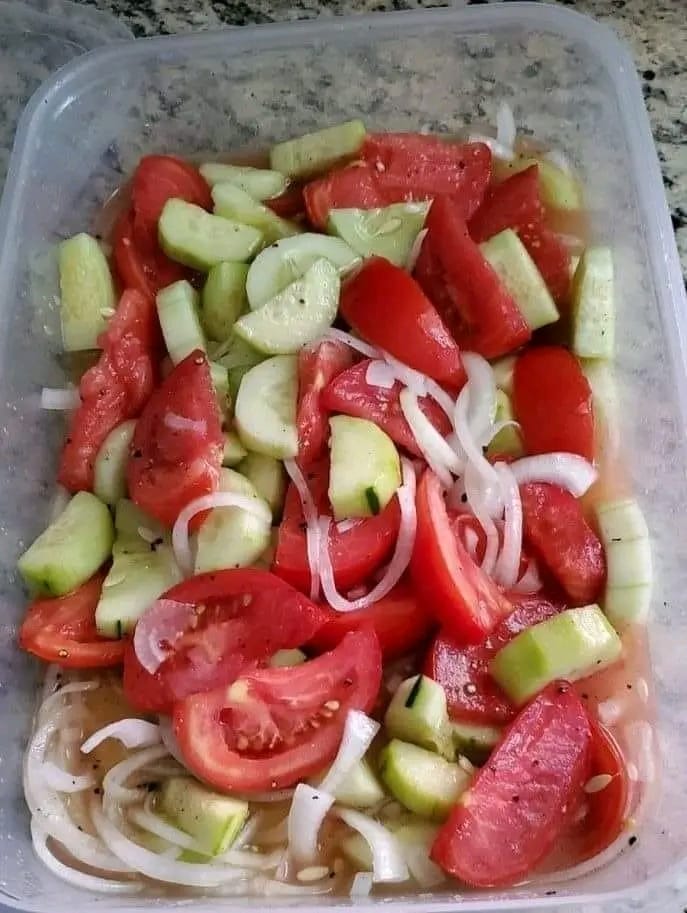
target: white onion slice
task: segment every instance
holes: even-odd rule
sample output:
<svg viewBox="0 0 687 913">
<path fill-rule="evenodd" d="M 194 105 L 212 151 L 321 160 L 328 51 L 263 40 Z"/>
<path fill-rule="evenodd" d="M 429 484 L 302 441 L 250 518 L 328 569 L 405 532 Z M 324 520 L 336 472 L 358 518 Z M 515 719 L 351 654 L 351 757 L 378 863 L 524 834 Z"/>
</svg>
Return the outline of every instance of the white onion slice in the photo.
<svg viewBox="0 0 687 913">
<path fill-rule="evenodd" d="M 510 467 L 518 484 L 524 484 L 530 482 L 543 482 L 553 484 L 568 490 L 576 497 L 582 497 L 598 477 L 598 473 L 592 464 L 577 454 L 561 452 L 524 457 L 512 463 Z"/>
<path fill-rule="evenodd" d="M 500 159 L 509 160 L 513 158 L 513 150 L 499 142 L 498 140 L 485 134 L 471 133 L 468 137 L 468 142 L 473 143 L 481 143 L 488 146 L 494 156 Z"/>
<path fill-rule="evenodd" d="M 516 138 L 516 126 L 513 111 L 506 101 L 501 101 L 498 107 L 496 115 L 496 125 L 497 133 L 496 138 L 498 142 L 511 151 L 510 157 L 513 157 L 513 150 Z"/>
<path fill-rule="evenodd" d="M 71 411 L 77 409 L 81 402 L 79 390 L 73 387 L 61 388 L 57 388 L 43 387 L 41 393 L 41 408 L 50 411 Z"/>
<path fill-rule="evenodd" d="M 174 732 L 170 716 L 160 715 L 158 718 L 158 722 L 160 737 L 172 758 L 173 758 L 179 763 L 183 765 L 185 764 L 182 753 Z"/>
<path fill-rule="evenodd" d="M 189 431 L 200 434 L 204 434 L 206 430 L 207 424 L 204 419 L 194 420 L 178 414 L 172 411 L 169 411 L 164 414 L 163 423 L 172 430 L 183 431 Z"/>
<path fill-rule="evenodd" d="M 288 819 L 288 839 L 289 853 L 295 865 L 300 867 L 314 863 L 318 855 L 318 835 L 324 819 L 334 803 L 334 796 L 300 782 L 295 790 Z"/>
<path fill-rule="evenodd" d="M 492 465 L 487 461 L 482 452 L 481 446 L 474 439 L 469 422 L 469 413 L 471 397 L 471 386 L 469 381 L 461 391 L 455 403 L 454 416 L 454 430 L 467 459 L 468 466 L 473 466 L 475 471 L 480 475 L 486 484 L 498 485 L 498 480 Z"/>
<path fill-rule="evenodd" d="M 501 485 L 504 504 L 504 520 L 503 543 L 494 568 L 494 579 L 505 588 L 512 588 L 516 583 L 518 579 L 522 547 L 522 528 L 523 524 L 522 507 L 518 485 L 509 466 L 504 463 L 498 463 L 495 467 Z"/>
<path fill-rule="evenodd" d="M 423 227 L 417 235 L 411 247 L 406 260 L 405 268 L 409 273 L 413 272 L 418 260 L 424 240 L 429 230 Z"/>
<path fill-rule="evenodd" d="M 367 366 L 365 378 L 367 384 L 385 389 L 392 389 L 396 381 L 395 373 L 389 363 L 383 360 L 373 359 Z"/>
<path fill-rule="evenodd" d="M 49 523 L 54 522 L 62 513 L 71 499 L 71 493 L 61 485 L 57 484 L 49 510 Z"/>
<path fill-rule="evenodd" d="M 103 791 L 112 801 L 123 804 L 127 804 L 143 800 L 147 794 L 146 790 L 138 788 L 130 788 L 123 785 L 128 778 L 136 771 L 168 755 L 167 748 L 163 745 L 158 745 L 142 750 L 110 768 L 103 779 Z"/>
<path fill-rule="evenodd" d="M 448 418 L 452 421 L 455 407 L 455 402 L 451 397 L 433 378 L 426 377 L 426 384 L 427 394 L 436 401 L 445 413 Z"/>
<path fill-rule="evenodd" d="M 349 710 L 347 714 L 342 739 L 336 757 L 323 780 L 319 785 L 318 789 L 327 793 L 334 794 L 356 763 L 362 759 L 380 728 L 380 724 L 359 710 Z"/>
<path fill-rule="evenodd" d="M 445 487 L 449 487 L 452 483 L 451 473 L 458 475 L 464 470 L 464 465 L 458 456 L 423 412 L 419 404 L 417 395 L 407 387 L 400 393 L 400 402 L 401 410 L 425 459 L 430 467 Z"/>
<path fill-rule="evenodd" d="M 406 365 L 389 353 L 384 350 L 380 350 L 381 354 L 393 371 L 396 379 L 419 396 L 424 396 L 427 392 L 427 379 L 425 375 L 418 371 Z"/>
<path fill-rule="evenodd" d="M 320 565 L 320 557 L 322 548 L 320 528 L 318 524 L 318 511 L 306 480 L 298 464 L 293 460 L 284 460 L 284 466 L 286 471 L 298 492 L 306 525 L 306 548 L 311 577 L 310 588 L 310 598 L 314 601 L 319 598 L 321 572 Z"/>
<path fill-rule="evenodd" d="M 46 784 L 57 792 L 76 793 L 83 791 L 95 785 L 95 780 L 92 775 L 77 775 L 73 774 L 50 761 L 43 761 L 41 769 L 41 773 Z"/>
<path fill-rule="evenodd" d="M 239 866 L 250 869 L 262 871 L 269 871 L 277 868 L 283 858 L 284 852 L 281 848 L 268 853 L 252 852 L 254 851 L 237 849 L 232 846 L 230 850 L 214 858 L 213 862 Z"/>
<path fill-rule="evenodd" d="M 337 342 L 342 343 L 370 358 L 379 358 L 379 350 L 373 346 L 350 334 L 334 328 L 330 328 L 324 333 L 322 338 Z"/>
<path fill-rule="evenodd" d="M 161 740 L 160 729 L 156 724 L 140 719 L 131 718 L 120 720 L 106 726 L 93 733 L 81 746 L 81 753 L 88 754 L 107 739 L 112 738 L 119 740 L 127 749 L 148 747 L 159 744 Z"/>
<path fill-rule="evenodd" d="M 146 800 L 143 808 L 133 808 L 129 810 L 128 816 L 132 822 L 142 829 L 178 847 L 202 854 L 208 854 L 208 848 L 183 831 L 168 823 L 152 812 L 149 806 L 150 795 Z"/>
<path fill-rule="evenodd" d="M 363 522 L 361 518 L 348 518 L 343 520 L 336 523 L 336 529 L 338 533 L 344 533 L 355 527 L 359 525 Z"/>
<path fill-rule="evenodd" d="M 371 892 L 373 885 L 373 876 L 371 872 L 357 872 L 354 877 L 349 892 L 349 897 L 367 897 Z"/>
<path fill-rule="evenodd" d="M 474 464 L 469 463 L 464 478 L 465 490 L 467 497 L 467 503 L 485 532 L 486 540 L 485 552 L 481 566 L 485 573 L 489 575 L 493 573 L 499 550 L 499 541 L 498 532 L 487 508 L 483 492 L 480 486 L 483 481 L 475 469 Z"/>
<path fill-rule="evenodd" d="M 175 600 L 161 598 L 157 600 L 145 611 L 136 624 L 133 640 L 134 651 L 139 662 L 150 674 L 154 674 L 162 663 L 166 660 L 176 643 L 193 623 L 197 621 L 196 606 L 191 603 L 182 603 Z"/>
<path fill-rule="evenodd" d="M 196 498 L 185 506 L 179 514 L 174 524 L 172 534 L 172 547 L 179 567 L 186 576 L 191 576 L 193 568 L 193 562 L 189 540 L 188 523 L 197 513 L 216 508 L 235 507 L 252 514 L 267 523 L 271 524 L 272 518 L 270 509 L 262 499 L 226 492 L 219 491 Z"/>
<path fill-rule="evenodd" d="M 423 889 L 428 889 L 439 885 L 446 881 L 447 877 L 440 867 L 429 858 L 430 844 L 424 841 L 408 843 L 404 841 L 402 847 L 405 860 L 411 875 Z"/>
<path fill-rule="evenodd" d="M 409 876 L 408 870 L 399 841 L 390 831 L 373 818 L 359 812 L 350 809 L 336 808 L 335 812 L 347 825 L 358 832 L 367 842 L 372 852 L 373 862 L 373 881 L 377 883 L 400 882 L 407 880 Z"/>
<path fill-rule="evenodd" d="M 494 415 L 496 411 L 496 384 L 494 374 L 489 362 L 480 355 L 470 352 L 466 352 L 461 354 L 463 363 L 468 379 L 469 391 L 468 414 L 467 420 L 470 431 L 475 441 L 480 447 L 485 446 L 493 435 L 491 431 Z"/>
<path fill-rule="evenodd" d="M 527 566 L 524 573 L 512 588 L 513 592 L 524 594 L 533 594 L 539 592 L 543 585 L 538 566 L 534 559 L 529 558 Z"/>
</svg>

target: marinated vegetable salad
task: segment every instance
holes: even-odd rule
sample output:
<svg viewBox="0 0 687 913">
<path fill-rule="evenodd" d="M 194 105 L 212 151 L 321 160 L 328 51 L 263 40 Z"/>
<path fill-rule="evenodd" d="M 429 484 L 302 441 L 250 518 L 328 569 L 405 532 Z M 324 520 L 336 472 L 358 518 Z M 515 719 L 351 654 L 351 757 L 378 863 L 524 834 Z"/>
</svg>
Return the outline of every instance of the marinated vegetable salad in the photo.
<svg viewBox="0 0 687 913">
<path fill-rule="evenodd" d="M 59 248 L 63 350 L 94 355 L 77 389 L 43 389 L 44 408 L 70 410 L 53 521 L 18 560 L 32 599 L 18 638 L 24 649 L 50 664 L 25 764 L 24 783 L 36 853 L 53 872 L 77 886 L 110 893 L 184 888 L 224 894 L 312 894 L 486 888 L 530 881 L 542 885 L 587 871 L 631 845 L 639 801 L 653 775 L 654 752 L 643 628 L 650 602 L 651 564 L 646 521 L 622 480 L 614 422 L 614 312 L 612 252 L 587 242 L 582 187 L 562 155 L 518 138 L 509 108 L 500 107 L 495 138 L 372 133 L 355 120 L 274 145 L 266 162 L 192 164 L 174 156 L 147 155 L 116 199 L 117 220 L 107 249 L 88 233 L 68 239 Z"/>
</svg>

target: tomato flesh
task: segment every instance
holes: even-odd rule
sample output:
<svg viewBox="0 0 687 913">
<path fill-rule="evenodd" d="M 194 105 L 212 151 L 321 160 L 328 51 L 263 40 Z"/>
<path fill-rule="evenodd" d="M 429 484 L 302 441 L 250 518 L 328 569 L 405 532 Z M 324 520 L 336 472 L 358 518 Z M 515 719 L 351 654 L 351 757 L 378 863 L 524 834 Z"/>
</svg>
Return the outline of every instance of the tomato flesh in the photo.
<svg viewBox="0 0 687 913">
<path fill-rule="evenodd" d="M 134 289 L 152 299 L 160 289 L 181 279 L 189 278 L 190 271 L 166 256 L 159 246 L 156 224 L 141 221 L 132 208 L 123 213 L 115 227 L 113 235 L 113 254 L 114 262 L 122 287 Z"/>
<path fill-rule="evenodd" d="M 353 358 L 350 348 L 342 343 L 327 340 L 314 347 L 304 347 L 298 354 L 298 367 L 299 387 L 297 417 L 298 435 L 298 461 L 301 467 L 305 467 L 321 457 L 325 450 L 328 437 L 328 413 L 323 400 L 323 392 L 327 385 L 341 373 L 351 366 Z"/>
<path fill-rule="evenodd" d="M 566 682 L 553 682 L 519 713 L 485 766 L 478 771 L 468 793 L 454 808 L 448 820 L 441 828 L 431 850 L 430 856 L 445 872 L 474 887 L 493 887 L 516 883 L 547 855 L 563 831 L 570 811 L 582 796 L 582 788 L 588 774 L 591 733 L 590 723 L 583 705 L 571 687 Z"/>
<path fill-rule="evenodd" d="M 330 209 L 351 208 L 369 209 L 384 206 L 385 200 L 378 186 L 374 169 L 368 163 L 355 163 L 344 168 L 332 171 L 327 175 L 305 185 L 303 192 L 308 219 L 315 228 L 326 231 Z"/>
<path fill-rule="evenodd" d="M 156 225 L 165 204 L 170 198 L 179 198 L 208 210 L 212 210 L 212 200 L 209 186 L 195 167 L 178 157 L 166 155 L 148 155 L 141 159 L 134 174 L 132 184 L 132 204 L 135 211 L 144 221 Z"/>
</svg>

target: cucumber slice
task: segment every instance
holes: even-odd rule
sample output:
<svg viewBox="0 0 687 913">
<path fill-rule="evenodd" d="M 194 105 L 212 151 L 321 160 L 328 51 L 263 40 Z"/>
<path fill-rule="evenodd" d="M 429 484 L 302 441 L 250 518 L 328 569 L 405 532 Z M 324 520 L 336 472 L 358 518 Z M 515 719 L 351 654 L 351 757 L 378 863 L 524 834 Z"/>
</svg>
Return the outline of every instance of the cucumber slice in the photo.
<svg viewBox="0 0 687 913">
<path fill-rule="evenodd" d="M 223 460 L 222 465 L 226 467 L 233 467 L 239 465 L 244 458 L 248 455 L 248 451 L 243 447 L 237 434 L 232 431 L 224 432 L 224 443 Z"/>
<path fill-rule="evenodd" d="M 335 416 L 330 419 L 330 442 L 331 464 L 328 494 L 335 520 L 356 517 L 368 517 L 380 513 L 392 498 L 401 483 L 401 472 L 399 455 L 393 442 L 378 426 L 368 420 L 346 416 Z"/>
<path fill-rule="evenodd" d="M 168 535 L 168 531 L 161 523 L 144 512 L 132 501 L 126 498 L 117 502 L 115 510 L 115 522 L 116 546 L 128 541 L 130 550 L 150 551 L 150 544 L 154 542 L 161 542 Z"/>
<path fill-rule="evenodd" d="M 239 318 L 234 327 L 235 334 L 261 351 L 274 355 L 295 353 L 308 343 L 318 338 L 335 320 L 338 309 L 340 282 L 337 270 L 328 260 L 320 259 L 313 264 L 302 278 L 294 282 L 259 309 Z"/>
<path fill-rule="evenodd" d="M 125 497 L 127 492 L 126 471 L 129 455 L 129 448 L 133 437 L 136 421 L 132 419 L 124 422 L 114 428 L 108 435 L 99 450 L 94 463 L 94 475 L 93 490 L 95 495 L 107 504 L 113 505 Z"/>
<path fill-rule="evenodd" d="M 617 432 L 617 420 L 619 413 L 619 398 L 612 363 L 604 360 L 586 359 L 581 362 L 582 370 L 590 385 L 592 392 L 595 423 L 605 425 L 606 435 L 609 440 L 613 441 Z"/>
<path fill-rule="evenodd" d="M 206 350 L 206 344 L 199 317 L 199 294 L 186 280 L 180 280 L 159 291 L 156 297 L 156 307 L 166 347 L 172 362 L 176 365 L 196 349 Z"/>
<path fill-rule="evenodd" d="M 615 334 L 614 274 L 611 250 L 605 247 L 586 248 L 582 255 L 574 276 L 572 291 L 572 319 L 573 323 L 572 346 L 574 353 L 583 358 L 612 358 L 614 353 Z"/>
<path fill-rule="evenodd" d="M 245 191 L 233 184 L 227 183 L 214 185 L 212 192 L 215 214 L 242 224 L 251 225 L 262 232 L 264 244 L 270 244 L 283 238 L 299 234 L 300 230 L 298 226 L 279 216 L 266 206 L 256 200 Z"/>
<path fill-rule="evenodd" d="M 567 610 L 522 632 L 496 654 L 490 664 L 489 672 L 516 705 L 523 704 L 555 679 L 576 681 L 612 664 L 620 657 L 622 650 L 621 640 L 597 604 Z"/>
<path fill-rule="evenodd" d="M 398 266 L 404 266 L 419 232 L 423 227 L 430 203 L 426 202 L 393 204 L 387 207 L 366 210 L 358 209 L 335 209 L 329 213 L 328 231 L 339 236 L 363 257 L 382 256 Z"/>
<path fill-rule="evenodd" d="M 235 403 L 241 382 L 245 374 L 253 367 L 265 360 L 265 355 L 236 336 L 232 335 L 229 340 L 224 354 L 218 358 L 218 362 L 228 369 L 229 379 L 229 388 L 232 399 Z"/>
<path fill-rule="evenodd" d="M 18 559 L 18 568 L 26 582 L 40 593 L 51 596 L 60 596 L 75 589 L 88 580 L 108 558 L 111 552 L 114 536 L 113 521 L 107 506 L 94 495 L 82 490 L 73 496 L 63 511 Z"/>
<path fill-rule="evenodd" d="M 320 130 L 274 145 L 270 152 L 270 164 L 273 169 L 289 177 L 304 178 L 327 170 L 345 158 L 353 157 L 361 148 L 366 135 L 365 125 L 359 120 L 353 120 Z"/>
<path fill-rule="evenodd" d="M 513 391 L 513 375 L 515 364 L 517 357 L 512 355 L 503 357 L 495 361 L 491 365 L 496 386 L 510 397 Z"/>
<path fill-rule="evenodd" d="M 223 262 L 211 267 L 202 291 L 202 324 L 209 338 L 221 342 L 229 338 L 234 323 L 247 308 L 246 285 L 248 267 L 245 263 Z"/>
<path fill-rule="evenodd" d="M 384 720 L 385 726 L 390 736 L 416 744 L 431 751 L 437 752 L 450 760 L 455 760 L 455 752 L 449 726 L 446 697 L 443 686 L 422 674 L 407 679 L 399 685 L 389 705 Z"/>
<path fill-rule="evenodd" d="M 275 668 L 290 668 L 304 663 L 307 659 L 307 655 L 300 650 L 295 649 L 282 649 L 277 651 L 269 660 L 269 666 Z"/>
<path fill-rule="evenodd" d="M 255 200 L 262 201 L 282 194 L 288 186 L 288 180 L 284 175 L 277 171 L 246 166 L 242 166 L 219 163 L 206 163 L 200 166 L 200 173 L 209 185 L 213 187 L 217 184 L 230 183 L 240 188 L 251 196 Z"/>
<path fill-rule="evenodd" d="M 649 534 L 645 519 L 639 506 L 634 500 L 621 500 L 596 505 L 596 515 L 600 536 L 605 548 L 607 567 L 607 579 L 603 607 L 610 621 L 616 628 L 621 629 L 632 623 L 645 623 L 650 606 L 653 574 Z"/>
<path fill-rule="evenodd" d="M 485 763 L 492 751 L 502 738 L 502 730 L 497 727 L 461 722 L 450 722 L 450 731 L 456 753 L 466 757 L 475 764 L 480 765 Z"/>
<path fill-rule="evenodd" d="M 231 417 L 232 398 L 230 392 L 229 373 L 226 367 L 216 362 L 210 362 L 209 366 L 211 378 L 214 387 L 217 404 L 222 416 L 227 417 Z"/>
<path fill-rule="evenodd" d="M 272 512 L 274 522 L 279 522 L 283 508 L 286 491 L 286 479 L 285 472 L 282 462 L 272 457 L 257 453 L 249 453 L 238 467 L 238 471 L 244 475 L 252 484 L 260 497 L 267 502 Z"/>
<path fill-rule="evenodd" d="M 173 198 L 168 200 L 163 209 L 158 224 L 159 241 L 164 252 L 171 258 L 183 264 L 202 271 L 206 271 L 221 261 L 240 261 L 249 259 L 258 249 L 262 242 L 262 234 L 251 226 L 242 225 L 209 213 L 200 207 L 179 199 Z"/>
<path fill-rule="evenodd" d="M 521 456 L 524 452 L 522 439 L 519 428 L 515 425 L 508 425 L 500 430 L 491 440 L 487 449 L 487 455 L 491 457 L 501 455 Z M 510 398 L 503 390 L 497 388 L 496 395 L 496 412 L 494 422 L 499 423 L 505 421 L 514 422 L 515 418 Z"/>
<path fill-rule="evenodd" d="M 192 777 L 169 777 L 162 783 L 156 804 L 156 809 L 173 823 L 206 847 L 209 854 L 213 856 L 226 852 L 232 845 L 245 824 L 249 814 L 249 806 L 247 802 L 216 793 L 201 784 Z"/>
<path fill-rule="evenodd" d="M 444 820 L 469 785 L 470 775 L 459 765 L 445 760 L 435 753 L 403 741 L 394 738 L 380 754 L 380 770 L 382 779 L 394 797 L 407 809 L 421 816 L 440 821 Z"/>
<path fill-rule="evenodd" d="M 358 809 L 367 809 L 382 801 L 385 797 L 384 791 L 366 759 L 362 759 L 354 766 L 337 788 L 334 793 L 336 801 L 346 806 Z"/>
<path fill-rule="evenodd" d="M 241 442 L 247 449 L 279 459 L 294 458 L 298 452 L 298 435 L 296 419 L 298 388 L 297 361 L 296 356 L 276 356 L 265 361 L 248 370 L 241 382 L 235 404 L 235 423 Z"/>
<path fill-rule="evenodd" d="M 60 309 L 63 349 L 67 352 L 94 349 L 98 347 L 97 338 L 106 327 L 108 315 L 114 312 L 116 301 L 114 285 L 107 260 L 96 239 L 82 232 L 62 242 L 58 253 L 61 305 Z"/>
<path fill-rule="evenodd" d="M 480 245 L 480 250 L 512 297 L 530 328 L 534 330 L 557 321 L 559 314 L 552 297 L 537 267 L 516 233 L 510 229 L 506 229 Z"/>
<path fill-rule="evenodd" d="M 523 157 L 506 163 L 500 162 L 498 170 L 504 178 L 524 170 L 536 164 L 539 171 L 539 186 L 541 198 L 545 205 L 553 208 L 577 210 L 583 206 L 583 197 L 581 184 L 575 176 L 564 171 L 545 158 Z"/>
<path fill-rule="evenodd" d="M 246 290 L 250 308 L 254 310 L 262 306 L 293 282 L 301 278 L 318 259 L 326 259 L 335 266 L 340 276 L 349 271 L 360 263 L 360 257 L 350 246 L 340 239 L 314 233 L 305 233 L 278 242 L 266 248 L 256 257 L 249 270 L 246 285 Z"/>
</svg>

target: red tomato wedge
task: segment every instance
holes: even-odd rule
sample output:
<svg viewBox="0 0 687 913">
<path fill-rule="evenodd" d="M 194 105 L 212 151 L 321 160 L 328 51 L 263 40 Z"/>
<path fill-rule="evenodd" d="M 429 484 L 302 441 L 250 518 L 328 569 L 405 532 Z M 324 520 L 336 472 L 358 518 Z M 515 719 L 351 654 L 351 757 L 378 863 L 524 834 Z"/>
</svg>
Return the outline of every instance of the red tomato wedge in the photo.
<svg viewBox="0 0 687 913">
<path fill-rule="evenodd" d="M 458 347 L 435 309 L 420 287 L 404 270 L 379 257 L 366 261 L 363 267 L 344 284 L 341 295 L 340 312 L 352 327 L 371 343 L 384 349 L 407 365 L 439 381 L 454 387 L 461 387 L 466 378 Z"/>
<path fill-rule="evenodd" d="M 276 197 L 271 198 L 264 201 L 264 205 L 268 207 L 276 214 L 283 218 L 290 219 L 298 217 L 305 212 L 304 188 L 302 184 L 296 183 L 289 186 L 283 193 Z"/>
<path fill-rule="evenodd" d="M 474 562 L 460 541 L 454 536 L 439 481 L 431 471 L 426 470 L 420 482 L 417 495 L 417 529 L 415 545 L 411 561 L 411 573 L 416 592 L 426 607 L 460 643 L 479 643 L 488 635 L 503 617 L 512 612 L 512 605 L 495 584 Z"/>
<path fill-rule="evenodd" d="M 327 175 L 306 184 L 303 191 L 307 215 L 313 226 L 323 231 L 327 228 L 328 217 L 331 209 L 348 208 L 357 208 L 368 209 L 384 206 L 386 202 L 377 184 L 375 170 L 368 164 L 360 162 L 331 172 Z"/>
<path fill-rule="evenodd" d="M 366 359 L 337 375 L 322 392 L 321 403 L 328 412 L 339 413 L 372 421 L 388 434 L 394 442 L 415 456 L 422 456 L 414 436 L 401 410 L 400 399 L 402 384 L 397 380 L 390 389 L 369 384 L 366 379 L 367 371 L 372 359 Z M 424 414 L 444 437 L 452 427 L 445 413 L 431 397 L 421 397 L 418 402 Z"/>
<path fill-rule="evenodd" d="M 425 660 L 424 672 L 445 689 L 450 716 L 457 720 L 488 724 L 499 724 L 510 721 L 517 711 L 489 674 L 489 664 L 495 654 L 520 632 L 551 617 L 561 611 L 565 606 L 533 596 L 512 596 L 514 611 L 501 621 L 482 644 L 462 645 L 443 629 L 435 638 Z"/>
<path fill-rule="evenodd" d="M 531 336 L 531 331 L 509 292 L 470 236 L 459 206 L 447 198 L 438 198 L 433 203 L 426 222 L 428 233 L 423 243 L 415 270 L 417 280 L 435 306 L 461 347 L 466 350 L 475 351 L 488 358 L 498 357 L 525 344 Z"/>
<path fill-rule="evenodd" d="M 353 709 L 369 711 L 375 703 L 381 682 L 381 653 L 376 636 L 370 627 L 346 635 L 336 649 L 304 664 L 290 668 L 259 670 L 245 675 L 230 688 L 218 688 L 205 694 L 194 695 L 176 704 L 174 711 L 174 729 L 185 763 L 201 779 L 222 791 L 251 792 L 288 787 L 322 770 L 334 758 L 340 743 L 347 712 Z"/>
<path fill-rule="evenodd" d="M 104 574 L 98 574 L 73 592 L 58 598 L 39 599 L 32 602 L 19 631 L 18 642 L 23 649 L 45 661 L 69 668 L 99 668 L 117 665 L 122 662 L 125 642 L 102 638 L 98 634 L 95 623 L 95 610 L 100 596 Z"/>
<path fill-rule="evenodd" d="M 148 155 L 141 159 L 134 174 L 132 182 L 132 204 L 135 212 L 146 222 L 156 224 L 167 200 L 171 198 L 179 198 L 209 210 L 213 209 L 209 186 L 195 167 L 178 157 L 166 155 Z"/>
<path fill-rule="evenodd" d="M 595 453 L 592 391 L 576 357 L 560 346 L 543 346 L 526 351 L 515 363 L 513 379 L 513 401 L 515 413 L 520 424 L 526 450 L 533 454 L 556 452 L 576 453 L 592 461 Z"/>
<path fill-rule="evenodd" d="M 197 349 L 177 365 L 151 396 L 137 423 L 127 469 L 127 480 L 131 497 L 142 509 L 166 525 L 171 526 L 184 506 L 196 498 L 214 491 L 218 487 L 223 448 L 223 439 L 219 414 L 206 354 Z M 178 422 L 168 423 L 171 416 L 189 420 L 195 424 L 181 429 Z"/>
<path fill-rule="evenodd" d="M 72 492 L 93 489 L 94 462 L 100 447 L 109 433 L 122 422 L 138 415 L 151 395 L 156 380 L 159 333 L 154 302 L 136 291 L 128 290 L 122 296 L 114 315 L 98 340 L 102 353 L 97 363 L 83 375 L 79 388 L 81 403 L 72 418 L 60 461 L 57 480 Z"/>
<path fill-rule="evenodd" d="M 417 646 L 427 638 L 434 624 L 433 618 L 428 615 L 415 595 L 412 588 L 408 582 L 401 582 L 386 596 L 367 608 L 343 613 L 327 608 L 328 620 L 317 632 L 310 645 L 318 650 L 331 649 L 337 645 L 345 634 L 366 625 L 371 625 L 376 632 L 384 658 L 389 659 L 403 655 Z"/>
<path fill-rule="evenodd" d="M 299 448 L 298 453 L 298 462 L 303 468 L 321 457 L 326 447 L 329 432 L 328 425 L 328 413 L 323 401 L 323 391 L 331 381 L 352 365 L 353 357 L 350 348 L 342 343 L 331 341 L 323 341 L 313 348 L 307 346 L 301 349 L 298 356 L 298 369 L 299 385 L 297 419 Z"/>
<path fill-rule="evenodd" d="M 387 558 L 393 550 L 400 525 L 400 514 L 397 499 L 393 498 L 380 514 L 366 519 L 342 532 L 333 523 L 329 535 L 329 549 L 337 588 L 344 592 L 364 582 Z M 280 525 L 273 569 L 274 573 L 305 593 L 310 587 L 310 571 L 307 558 L 305 524 L 299 496 L 295 486 L 290 485 L 286 496 L 283 518 Z M 330 513 L 328 498 L 329 465 L 326 459 L 309 467 L 305 475 L 320 515 Z"/>
<path fill-rule="evenodd" d="M 115 227 L 113 237 L 113 257 L 120 283 L 126 288 L 134 289 L 151 298 L 162 288 L 190 275 L 189 270 L 168 258 L 158 244 L 156 223 L 141 222 L 132 208 L 123 213 Z"/>
<path fill-rule="evenodd" d="M 175 586 L 161 597 L 146 613 L 146 624 L 168 611 L 169 601 L 196 608 L 192 621 L 181 625 L 177 638 L 170 639 L 167 630 L 165 639 L 170 645 L 169 654 L 153 675 L 140 665 L 132 645 L 127 648 L 124 667 L 124 689 L 128 700 L 142 711 L 167 712 L 174 701 L 230 683 L 246 670 L 266 662 L 278 649 L 297 648 L 308 642 L 328 619 L 328 613 L 283 581 L 266 571 L 249 568 L 227 570 L 195 576 Z"/>
<path fill-rule="evenodd" d="M 546 856 L 564 830 L 570 811 L 582 796 L 582 788 L 588 774 L 592 732 L 585 709 L 573 689 L 566 682 L 554 682 L 521 711 L 484 767 L 480 769 L 467 793 L 454 808 L 448 820 L 441 828 L 429 855 L 447 873 L 471 886 L 488 887 L 515 884 Z"/>
<path fill-rule="evenodd" d="M 523 516 L 523 529 L 525 538 L 537 555 L 548 568 L 567 594 L 574 605 L 583 605 L 593 602 L 602 588 L 606 572 L 605 557 L 602 544 L 594 531 L 585 520 L 580 503 L 571 493 L 557 486 L 544 483 L 528 483 L 520 487 Z"/>
</svg>

